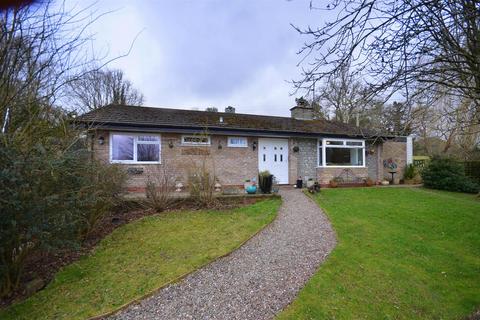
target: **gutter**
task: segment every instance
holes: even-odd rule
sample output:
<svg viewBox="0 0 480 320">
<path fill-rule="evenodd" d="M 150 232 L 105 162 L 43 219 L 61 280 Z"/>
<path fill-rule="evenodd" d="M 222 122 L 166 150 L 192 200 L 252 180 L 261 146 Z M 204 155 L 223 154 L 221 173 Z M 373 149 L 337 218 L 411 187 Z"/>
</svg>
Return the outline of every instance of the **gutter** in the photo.
<svg viewBox="0 0 480 320">
<path fill-rule="evenodd" d="M 98 123 L 85 121 L 81 121 L 86 129 L 95 130 L 97 129 L 115 131 L 138 132 L 158 132 L 175 133 L 198 134 L 206 131 L 220 135 L 233 135 L 271 137 L 291 137 L 318 138 L 319 136 L 330 137 L 355 138 L 374 139 L 372 138 L 398 139 L 406 141 L 407 137 L 402 136 L 384 135 L 370 135 L 337 133 L 321 132 L 303 132 L 283 130 L 248 129 L 242 128 L 207 127 L 192 126 L 152 125 L 120 123 Z"/>
</svg>

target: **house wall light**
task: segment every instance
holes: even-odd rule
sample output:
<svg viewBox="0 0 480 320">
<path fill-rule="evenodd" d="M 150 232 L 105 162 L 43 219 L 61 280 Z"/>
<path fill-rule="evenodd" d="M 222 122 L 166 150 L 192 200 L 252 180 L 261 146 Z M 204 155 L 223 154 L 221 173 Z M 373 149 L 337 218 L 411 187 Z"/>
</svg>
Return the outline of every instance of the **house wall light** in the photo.
<svg viewBox="0 0 480 320">
<path fill-rule="evenodd" d="M 99 146 L 100 145 L 103 145 L 105 142 L 105 138 L 102 136 L 100 136 L 97 141 L 98 141 Z"/>
<path fill-rule="evenodd" d="M 170 149 L 174 147 L 174 145 L 172 141 L 171 142 L 170 140 L 168 145 Z"/>
<path fill-rule="evenodd" d="M 253 151 L 255 151 L 257 147 L 257 141 L 253 141 L 252 146 Z"/>
</svg>

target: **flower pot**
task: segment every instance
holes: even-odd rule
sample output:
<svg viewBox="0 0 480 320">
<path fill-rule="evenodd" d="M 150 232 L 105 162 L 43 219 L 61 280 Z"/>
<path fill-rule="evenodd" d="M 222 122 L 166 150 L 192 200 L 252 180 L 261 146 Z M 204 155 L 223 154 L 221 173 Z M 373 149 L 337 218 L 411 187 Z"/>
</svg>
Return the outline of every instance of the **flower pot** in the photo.
<svg viewBox="0 0 480 320">
<path fill-rule="evenodd" d="M 248 186 L 246 189 L 246 192 L 249 194 L 255 194 L 257 190 L 257 187 L 253 185 L 250 185 L 252 186 Z"/>
</svg>

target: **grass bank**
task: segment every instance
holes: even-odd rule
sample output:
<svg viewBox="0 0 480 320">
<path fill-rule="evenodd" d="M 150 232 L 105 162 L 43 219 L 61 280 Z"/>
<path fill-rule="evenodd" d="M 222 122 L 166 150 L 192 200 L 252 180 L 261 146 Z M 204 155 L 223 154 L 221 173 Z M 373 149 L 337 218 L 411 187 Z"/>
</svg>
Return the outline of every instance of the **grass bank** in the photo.
<svg viewBox="0 0 480 320">
<path fill-rule="evenodd" d="M 270 199 L 237 209 L 222 211 L 209 211 L 179 212 L 147 217 L 119 228 L 100 242 L 92 253 L 60 271 L 52 282 L 44 289 L 23 302 L 15 304 L 0 312 L 0 319 L 83 319 L 114 310 L 126 303 L 144 295 L 236 248 L 240 244 L 274 219 L 281 202 L 281 199 Z"/>
</svg>

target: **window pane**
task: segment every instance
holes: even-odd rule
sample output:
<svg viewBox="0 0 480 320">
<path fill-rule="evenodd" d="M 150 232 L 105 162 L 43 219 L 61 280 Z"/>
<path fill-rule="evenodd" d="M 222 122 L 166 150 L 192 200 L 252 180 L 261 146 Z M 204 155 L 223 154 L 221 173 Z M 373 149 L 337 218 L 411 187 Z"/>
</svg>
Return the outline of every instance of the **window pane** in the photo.
<svg viewBox="0 0 480 320">
<path fill-rule="evenodd" d="M 326 159 L 327 165 L 336 166 L 334 165 L 341 166 L 363 166 L 363 148 L 326 148 Z"/>
<path fill-rule="evenodd" d="M 241 137 L 230 137 L 228 142 L 229 146 L 247 146 L 247 138 Z"/>
<path fill-rule="evenodd" d="M 159 161 L 159 145 L 157 144 L 138 144 L 137 147 L 137 161 Z"/>
<path fill-rule="evenodd" d="M 363 145 L 361 141 L 347 141 L 346 144 L 348 146 L 361 146 Z"/>
<path fill-rule="evenodd" d="M 352 148 L 354 149 L 350 149 L 351 153 L 351 161 L 352 165 L 362 166 L 363 164 L 363 148 Z"/>
<path fill-rule="evenodd" d="M 133 148 L 134 138 L 133 136 L 117 135 L 112 135 L 112 160 L 133 160 Z"/>
<path fill-rule="evenodd" d="M 327 140 L 326 143 L 326 145 L 340 145 L 340 146 L 344 145 L 344 141 L 331 141 Z"/>
<path fill-rule="evenodd" d="M 319 154 L 318 164 L 319 166 L 323 166 L 323 156 L 322 147 L 319 148 L 318 156 Z"/>
<path fill-rule="evenodd" d="M 138 136 L 138 141 L 160 141 L 158 136 Z"/>
</svg>

